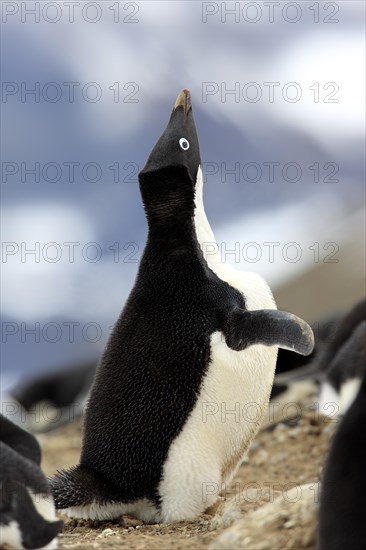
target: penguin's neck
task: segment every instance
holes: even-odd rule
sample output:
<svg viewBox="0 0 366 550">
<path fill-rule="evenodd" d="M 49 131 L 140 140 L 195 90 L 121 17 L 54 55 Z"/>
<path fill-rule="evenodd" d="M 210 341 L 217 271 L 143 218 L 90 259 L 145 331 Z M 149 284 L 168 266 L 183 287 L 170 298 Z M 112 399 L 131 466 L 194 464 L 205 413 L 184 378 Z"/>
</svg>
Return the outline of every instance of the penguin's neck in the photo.
<svg viewBox="0 0 366 550">
<path fill-rule="evenodd" d="M 154 190 L 152 181 L 143 184 L 141 189 L 145 207 L 149 229 L 148 240 L 150 244 L 159 243 L 169 251 L 184 250 L 203 256 L 209 266 L 219 259 L 212 257 L 212 247 L 217 247 L 216 241 L 205 212 L 203 198 L 203 179 L 201 166 L 199 166 L 196 179 L 195 194 L 191 192 L 188 185 L 184 191 L 184 184 L 170 181 L 169 188 L 158 184 L 155 189 L 159 189 L 159 195 L 164 187 L 164 197 L 158 196 Z M 174 191 L 174 187 L 179 189 L 179 194 Z M 207 254 L 208 246 L 211 252 Z M 203 252 L 198 252 L 199 248 Z"/>
<path fill-rule="evenodd" d="M 162 253 L 164 249 L 168 254 L 180 251 L 178 250 L 193 253 L 197 252 L 198 244 L 194 228 L 193 213 L 191 218 L 181 218 L 177 217 L 175 221 L 167 220 L 158 223 L 149 221 L 148 242 L 151 245 L 158 245 L 161 249 Z"/>
<path fill-rule="evenodd" d="M 148 244 L 156 249 L 156 245 L 160 248 L 162 254 L 166 253 L 170 254 L 179 251 L 195 252 L 198 246 L 194 224 L 195 201 L 194 196 L 194 186 L 189 178 L 187 170 L 180 167 L 171 167 L 151 173 L 140 174 L 140 188 L 144 204 L 148 225 Z"/>
</svg>

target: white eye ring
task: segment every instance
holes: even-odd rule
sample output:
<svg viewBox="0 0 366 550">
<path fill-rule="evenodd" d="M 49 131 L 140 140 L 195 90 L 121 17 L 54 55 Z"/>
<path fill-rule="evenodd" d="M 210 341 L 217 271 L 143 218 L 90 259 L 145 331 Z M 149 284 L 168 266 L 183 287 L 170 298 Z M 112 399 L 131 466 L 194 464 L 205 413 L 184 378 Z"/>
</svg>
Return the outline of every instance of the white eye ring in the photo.
<svg viewBox="0 0 366 550">
<path fill-rule="evenodd" d="M 190 146 L 190 145 L 187 139 L 183 138 L 180 138 L 179 143 L 180 147 L 184 150 L 188 150 Z"/>
</svg>

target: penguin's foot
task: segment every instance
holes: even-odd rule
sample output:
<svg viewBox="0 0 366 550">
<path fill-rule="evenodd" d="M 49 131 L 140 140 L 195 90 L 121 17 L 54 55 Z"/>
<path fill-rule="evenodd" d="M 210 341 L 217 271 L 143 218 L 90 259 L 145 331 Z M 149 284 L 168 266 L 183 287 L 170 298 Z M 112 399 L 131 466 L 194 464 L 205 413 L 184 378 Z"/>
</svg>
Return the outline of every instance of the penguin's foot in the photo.
<svg viewBox="0 0 366 550">
<path fill-rule="evenodd" d="M 146 499 L 141 499 L 132 503 L 105 502 L 102 504 L 95 502 L 89 504 L 65 508 L 59 510 L 60 513 L 69 517 L 73 518 L 97 521 L 115 520 L 123 515 L 123 523 L 126 515 L 130 516 L 133 520 L 138 522 L 137 525 L 141 525 L 141 521 L 147 523 L 160 523 L 161 521 L 159 513 L 152 503 Z"/>
<path fill-rule="evenodd" d="M 95 471 L 89 468 L 79 465 L 68 470 L 59 472 L 55 477 L 50 480 L 50 484 L 56 507 L 61 514 L 80 519 L 103 520 L 115 519 L 125 514 L 129 514 L 141 520 L 151 523 L 160 522 L 160 514 L 158 508 L 149 500 L 145 498 L 128 502 L 122 500 L 118 490 L 110 484 Z"/>
</svg>

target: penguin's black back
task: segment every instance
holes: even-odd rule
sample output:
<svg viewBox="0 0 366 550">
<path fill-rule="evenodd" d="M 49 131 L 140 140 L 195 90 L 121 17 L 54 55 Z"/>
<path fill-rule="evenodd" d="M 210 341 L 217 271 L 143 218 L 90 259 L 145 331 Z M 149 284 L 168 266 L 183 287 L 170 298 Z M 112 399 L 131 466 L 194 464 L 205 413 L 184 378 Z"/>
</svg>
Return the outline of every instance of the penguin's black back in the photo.
<svg viewBox="0 0 366 550">
<path fill-rule="evenodd" d="M 319 520 L 319 550 L 343 550 L 347 548 L 354 550 L 364 550 L 366 546 L 366 532 L 365 527 L 366 507 L 365 503 L 366 485 L 365 467 L 366 461 L 366 376 L 364 376 L 358 395 L 342 421 L 335 436 L 325 467 L 322 484 Z"/>
<path fill-rule="evenodd" d="M 135 286 L 114 329 L 97 372 L 86 414 L 83 446 L 80 465 L 94 469 L 117 487 L 122 501 L 126 502 L 146 497 L 156 501 L 158 485 L 170 444 L 181 430 L 196 402 L 199 391 L 210 361 L 210 335 L 220 329 L 225 310 L 231 311 L 235 306 L 245 308 L 244 300 L 239 292 L 221 280 L 207 267 L 194 236 L 192 227 L 188 224 L 173 235 L 171 248 L 168 231 L 160 245 L 158 234 L 149 240 L 143 256 Z M 98 403 L 104 403 L 102 411 Z"/>
</svg>

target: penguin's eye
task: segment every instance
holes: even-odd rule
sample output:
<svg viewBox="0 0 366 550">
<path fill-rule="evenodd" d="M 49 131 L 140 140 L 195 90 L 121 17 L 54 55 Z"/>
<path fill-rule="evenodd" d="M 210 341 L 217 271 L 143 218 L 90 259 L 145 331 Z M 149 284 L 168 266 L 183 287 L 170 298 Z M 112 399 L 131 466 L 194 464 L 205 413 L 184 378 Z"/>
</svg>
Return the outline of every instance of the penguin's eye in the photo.
<svg viewBox="0 0 366 550">
<path fill-rule="evenodd" d="M 184 150 L 188 150 L 190 146 L 190 145 L 187 139 L 183 138 L 180 138 L 179 143 L 180 147 Z"/>
</svg>

